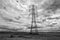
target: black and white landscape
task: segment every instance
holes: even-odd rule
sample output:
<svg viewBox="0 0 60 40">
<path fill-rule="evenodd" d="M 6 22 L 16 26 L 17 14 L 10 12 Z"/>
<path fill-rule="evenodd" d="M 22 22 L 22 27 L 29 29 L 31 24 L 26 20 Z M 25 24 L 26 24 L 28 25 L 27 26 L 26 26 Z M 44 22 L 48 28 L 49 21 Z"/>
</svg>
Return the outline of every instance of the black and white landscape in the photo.
<svg viewBox="0 0 60 40">
<path fill-rule="evenodd" d="M 1 40 L 59 40 L 60 38 L 60 0 L 0 0 L 0 36 Z"/>
</svg>

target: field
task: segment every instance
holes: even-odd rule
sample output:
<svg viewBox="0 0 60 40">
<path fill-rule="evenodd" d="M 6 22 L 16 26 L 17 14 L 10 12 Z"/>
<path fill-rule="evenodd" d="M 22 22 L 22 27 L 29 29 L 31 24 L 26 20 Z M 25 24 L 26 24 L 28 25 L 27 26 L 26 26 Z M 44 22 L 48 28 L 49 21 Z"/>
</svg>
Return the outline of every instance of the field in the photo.
<svg viewBox="0 0 60 40">
<path fill-rule="evenodd" d="M 33 34 L 35 33 L 31 34 L 24 32 L 0 32 L 0 39 L 3 40 L 60 40 L 60 33 L 58 32 L 47 32 L 49 33 L 45 32 L 41 32 L 38 34 Z"/>
</svg>

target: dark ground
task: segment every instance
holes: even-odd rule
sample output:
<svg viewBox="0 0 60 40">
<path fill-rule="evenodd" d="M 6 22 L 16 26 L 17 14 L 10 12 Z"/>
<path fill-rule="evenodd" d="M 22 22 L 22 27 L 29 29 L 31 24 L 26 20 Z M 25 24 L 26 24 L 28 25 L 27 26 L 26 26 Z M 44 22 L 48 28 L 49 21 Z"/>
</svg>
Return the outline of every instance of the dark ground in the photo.
<svg viewBox="0 0 60 40">
<path fill-rule="evenodd" d="M 38 34 L 34 34 L 36 33 L 31 34 L 26 32 L 0 32 L 0 40 L 60 40 L 60 32 L 41 32 Z"/>
</svg>

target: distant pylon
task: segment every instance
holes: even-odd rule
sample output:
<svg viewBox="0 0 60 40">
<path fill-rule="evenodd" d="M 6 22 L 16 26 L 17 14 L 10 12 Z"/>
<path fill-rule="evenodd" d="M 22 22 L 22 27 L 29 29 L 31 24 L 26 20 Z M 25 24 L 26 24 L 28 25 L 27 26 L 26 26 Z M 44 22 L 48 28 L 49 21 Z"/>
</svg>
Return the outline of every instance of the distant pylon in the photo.
<svg viewBox="0 0 60 40">
<path fill-rule="evenodd" d="M 35 5 L 32 5 L 31 11 L 32 17 L 31 28 L 30 32 L 32 33 L 34 31 L 31 29 L 35 28 L 35 32 L 37 33 L 38 32 L 37 28 L 36 19 L 36 10 Z"/>
</svg>

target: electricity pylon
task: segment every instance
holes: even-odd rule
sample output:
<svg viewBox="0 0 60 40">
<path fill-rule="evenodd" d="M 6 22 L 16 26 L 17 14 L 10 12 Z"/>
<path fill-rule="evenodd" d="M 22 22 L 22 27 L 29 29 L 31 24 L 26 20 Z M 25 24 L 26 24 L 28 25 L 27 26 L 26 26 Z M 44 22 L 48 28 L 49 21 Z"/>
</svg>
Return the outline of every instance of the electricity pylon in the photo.
<svg viewBox="0 0 60 40">
<path fill-rule="evenodd" d="M 38 32 L 37 28 L 36 19 L 36 10 L 35 5 L 32 5 L 31 11 L 32 17 L 31 25 L 31 30 L 30 31 L 32 34 L 33 30 L 32 29 L 36 29 L 34 30 L 36 34 Z"/>
</svg>

